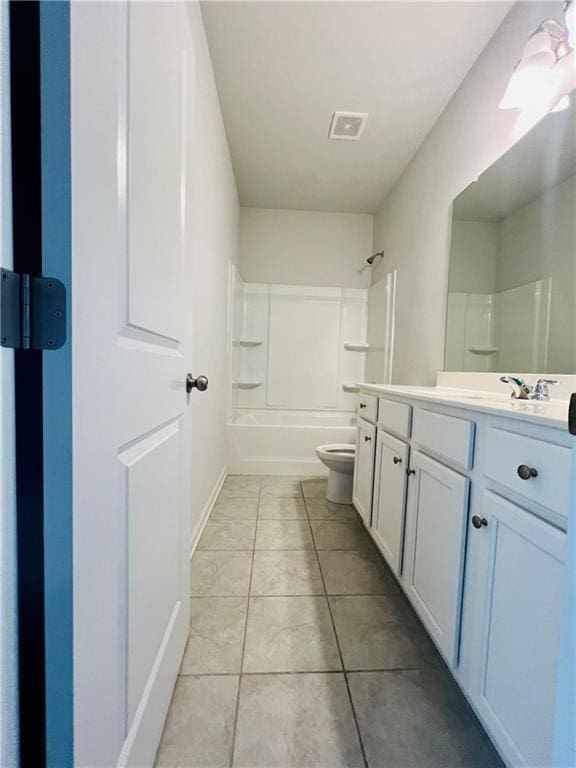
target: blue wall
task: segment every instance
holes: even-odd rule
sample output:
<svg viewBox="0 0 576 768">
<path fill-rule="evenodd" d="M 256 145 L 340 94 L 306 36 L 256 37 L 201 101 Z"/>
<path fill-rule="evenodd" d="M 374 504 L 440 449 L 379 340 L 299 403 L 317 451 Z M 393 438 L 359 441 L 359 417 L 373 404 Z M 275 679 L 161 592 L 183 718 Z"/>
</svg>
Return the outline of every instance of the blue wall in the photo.
<svg viewBox="0 0 576 768">
<path fill-rule="evenodd" d="M 46 679 L 47 737 L 47 763 L 55 768 L 65 768 L 73 765 L 73 621 L 72 564 L 72 388 L 70 307 L 71 303 L 71 179 L 70 156 L 70 6 L 68 1 L 58 2 L 43 0 L 41 4 L 42 208 L 43 273 L 63 281 L 67 288 L 67 342 L 60 350 L 44 352 L 44 382 L 45 542 Z"/>
</svg>

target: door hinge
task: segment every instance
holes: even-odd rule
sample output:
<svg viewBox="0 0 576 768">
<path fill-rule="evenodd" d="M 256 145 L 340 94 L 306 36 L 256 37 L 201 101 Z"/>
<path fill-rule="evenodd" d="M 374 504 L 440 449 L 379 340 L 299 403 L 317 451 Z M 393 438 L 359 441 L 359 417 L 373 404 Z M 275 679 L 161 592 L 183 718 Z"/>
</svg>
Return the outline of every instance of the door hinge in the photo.
<svg viewBox="0 0 576 768">
<path fill-rule="evenodd" d="M 55 278 L 34 277 L 27 274 L 19 274 L 6 269 L 0 269 L 0 343 L 2 347 L 21 349 L 52 350 L 62 347 L 66 340 L 66 289 L 63 283 Z"/>
</svg>

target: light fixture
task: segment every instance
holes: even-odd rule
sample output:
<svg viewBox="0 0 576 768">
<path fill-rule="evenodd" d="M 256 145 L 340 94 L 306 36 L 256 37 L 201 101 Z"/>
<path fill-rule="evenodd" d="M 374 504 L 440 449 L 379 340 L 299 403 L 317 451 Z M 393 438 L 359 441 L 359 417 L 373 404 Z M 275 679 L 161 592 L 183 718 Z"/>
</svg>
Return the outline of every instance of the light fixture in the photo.
<svg viewBox="0 0 576 768">
<path fill-rule="evenodd" d="M 560 99 L 556 105 L 551 111 L 551 112 L 555 113 L 564 111 L 570 107 L 571 101 L 570 95 L 566 94 Z"/>
<path fill-rule="evenodd" d="M 568 35 L 568 43 L 572 48 L 576 47 L 576 2 L 570 0 L 566 2 L 564 7 L 565 23 Z"/>
<path fill-rule="evenodd" d="M 544 21 L 532 35 L 527 42 L 520 60 L 515 68 L 499 106 L 502 110 L 513 109 L 520 110 L 521 114 L 518 121 L 518 126 L 523 132 L 551 110 L 559 111 L 566 108 L 570 103 L 565 98 L 575 85 L 574 78 L 573 48 L 576 37 L 576 0 L 569 0 L 564 4 L 565 26 L 552 19 Z"/>
</svg>

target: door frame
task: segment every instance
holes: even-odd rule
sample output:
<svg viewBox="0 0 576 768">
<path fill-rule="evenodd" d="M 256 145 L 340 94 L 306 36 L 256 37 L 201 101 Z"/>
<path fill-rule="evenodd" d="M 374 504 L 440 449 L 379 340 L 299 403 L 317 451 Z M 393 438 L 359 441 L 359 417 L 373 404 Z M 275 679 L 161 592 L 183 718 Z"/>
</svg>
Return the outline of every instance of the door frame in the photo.
<svg viewBox="0 0 576 768">
<path fill-rule="evenodd" d="M 67 313 L 67 341 L 58 351 L 14 350 L 18 613 L 19 699 L 20 764 L 73 766 L 72 635 L 72 489 L 71 324 Z M 13 268 L 16 272 L 55 277 L 65 285 L 69 304 L 71 261 L 70 110 L 69 1 L 53 3 L 46 1 L 10 2 L 10 78 L 11 104 Z"/>
</svg>

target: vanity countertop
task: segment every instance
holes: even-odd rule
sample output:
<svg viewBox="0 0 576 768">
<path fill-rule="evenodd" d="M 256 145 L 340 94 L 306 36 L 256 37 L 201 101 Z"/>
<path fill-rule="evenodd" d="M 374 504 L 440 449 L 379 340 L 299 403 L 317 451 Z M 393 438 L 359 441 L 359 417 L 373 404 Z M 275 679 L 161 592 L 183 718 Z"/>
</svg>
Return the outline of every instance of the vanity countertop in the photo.
<svg viewBox="0 0 576 768">
<path fill-rule="evenodd" d="M 380 396 L 388 395 L 426 402 L 431 402 L 448 406 L 461 407 L 474 411 L 516 419 L 540 425 L 568 431 L 568 412 L 569 404 L 568 400 L 533 401 L 512 399 L 508 394 L 504 394 L 444 387 L 435 387 L 400 385 L 382 385 L 362 382 L 357 385 L 361 391 Z"/>
</svg>

